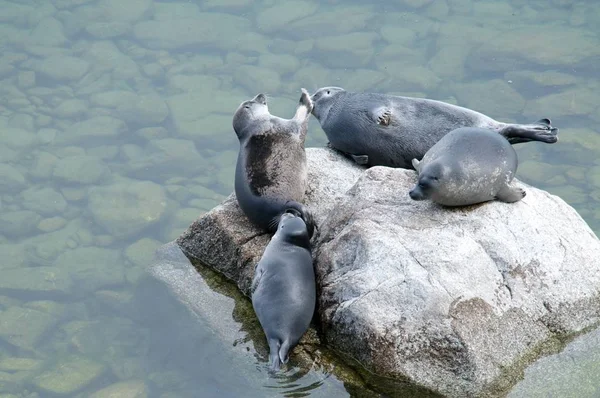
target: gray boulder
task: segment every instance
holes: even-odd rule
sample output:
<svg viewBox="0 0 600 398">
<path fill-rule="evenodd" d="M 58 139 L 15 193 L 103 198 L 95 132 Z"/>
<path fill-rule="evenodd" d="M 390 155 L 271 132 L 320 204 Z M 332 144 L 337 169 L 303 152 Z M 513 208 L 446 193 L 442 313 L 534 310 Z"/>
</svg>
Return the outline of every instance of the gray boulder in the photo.
<svg viewBox="0 0 600 398">
<path fill-rule="evenodd" d="M 578 213 L 558 197 L 517 181 L 528 193 L 524 200 L 513 204 L 494 202 L 456 209 L 445 208 L 430 202 L 412 202 L 407 193 L 416 181 L 415 171 L 380 167 L 364 170 L 329 149 L 308 148 L 309 182 L 305 203 L 314 210 L 319 227 L 313 243 L 319 295 L 318 314 L 323 341 L 331 348 L 391 383 L 406 381 L 446 396 L 495 396 L 505 394 L 521 375 L 524 368 L 562 339 L 571 337 L 599 322 L 600 242 Z M 189 258 L 201 262 L 227 276 L 248 296 L 254 268 L 270 237 L 251 227 L 241 212 L 233 194 L 221 204 L 195 221 L 176 241 Z"/>
</svg>

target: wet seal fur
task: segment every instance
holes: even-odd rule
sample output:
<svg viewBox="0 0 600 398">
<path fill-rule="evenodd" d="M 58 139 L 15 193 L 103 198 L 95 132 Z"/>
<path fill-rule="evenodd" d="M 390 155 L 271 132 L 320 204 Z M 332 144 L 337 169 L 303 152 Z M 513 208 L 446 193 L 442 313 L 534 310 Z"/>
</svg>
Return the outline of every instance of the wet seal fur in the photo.
<svg viewBox="0 0 600 398">
<path fill-rule="evenodd" d="M 233 127 L 240 144 L 235 173 L 235 192 L 237 200 L 243 212 L 254 225 L 268 232 L 275 232 L 281 215 L 288 209 L 295 209 L 307 224 L 309 234 L 312 238 L 315 226 L 312 214 L 302 203 L 307 185 L 307 164 L 304 146 L 308 123 L 313 105 L 308 92 L 302 88 L 302 94 L 295 115 L 292 119 L 285 119 L 269 114 L 266 96 L 262 93 L 240 104 L 233 117 Z"/>
<path fill-rule="evenodd" d="M 251 287 L 252 305 L 266 336 L 269 346 L 270 368 L 275 371 L 280 369 L 281 364 L 287 363 L 290 351 L 295 347 L 308 328 L 314 313 L 316 301 L 316 284 L 308 230 L 305 223 L 293 209 L 282 215 L 276 232 L 271 239 L 255 269 L 255 273 Z"/>
<path fill-rule="evenodd" d="M 494 200 L 510 203 L 521 200 L 526 194 L 525 190 L 510 185 L 515 175 L 518 164 L 518 158 L 514 149 L 506 139 L 490 129 L 474 128 L 460 128 L 450 132 L 440 139 L 425 155 L 421 161 L 413 158 L 413 165 L 418 173 L 418 181 L 416 185 L 409 193 L 410 197 L 414 200 L 430 199 L 435 202 L 447 206 L 464 206 Z"/>
<path fill-rule="evenodd" d="M 376 93 L 359 93 L 349 92 L 339 87 L 324 87 L 317 90 L 311 97 L 314 104 L 312 114 L 316 117 L 329 140 L 329 146 L 352 158 L 356 163 L 369 166 L 378 165 L 411 169 L 412 165 L 411 160 L 415 158 L 421 159 L 430 148 L 443 136 L 456 128 L 465 127 L 478 127 L 492 129 L 504 137 L 512 144 L 534 141 L 554 143 L 558 140 L 558 128 L 552 127 L 550 119 L 542 119 L 532 124 L 510 124 L 499 122 L 483 114 L 472 110 L 436 100 L 396 96 Z"/>
</svg>

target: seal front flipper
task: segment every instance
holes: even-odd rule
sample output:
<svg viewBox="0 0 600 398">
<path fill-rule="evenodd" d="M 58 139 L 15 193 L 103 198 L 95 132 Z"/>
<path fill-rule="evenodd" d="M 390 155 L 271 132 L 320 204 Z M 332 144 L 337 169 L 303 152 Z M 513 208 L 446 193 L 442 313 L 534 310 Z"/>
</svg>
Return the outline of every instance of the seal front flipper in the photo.
<svg viewBox="0 0 600 398">
<path fill-rule="evenodd" d="M 412 165 L 415 170 L 419 173 L 421 168 L 421 162 L 415 158 L 413 159 L 412 160 Z"/>
<path fill-rule="evenodd" d="M 526 191 L 518 187 L 514 187 L 506 186 L 496 193 L 496 199 L 503 202 L 510 203 L 516 202 L 522 199 L 526 196 Z"/>
<path fill-rule="evenodd" d="M 294 118 L 297 122 L 303 122 L 307 120 L 312 112 L 313 108 L 313 103 L 311 99 L 309 94 L 306 89 L 302 88 L 301 90 L 302 92 Z"/>
<path fill-rule="evenodd" d="M 511 144 L 523 143 L 533 141 L 538 141 L 546 143 L 556 143 L 558 140 L 558 135 L 559 129 L 551 125 L 550 119 L 544 118 L 532 124 L 510 124 L 500 130 L 499 133 L 505 137 Z"/>
<path fill-rule="evenodd" d="M 367 165 L 369 161 L 369 159 L 368 155 L 356 155 L 350 154 L 350 155 L 355 162 L 359 165 Z"/>
<path fill-rule="evenodd" d="M 389 126 L 391 121 L 392 111 L 389 107 L 379 107 L 372 110 L 371 117 L 377 124 L 384 126 Z"/>
</svg>

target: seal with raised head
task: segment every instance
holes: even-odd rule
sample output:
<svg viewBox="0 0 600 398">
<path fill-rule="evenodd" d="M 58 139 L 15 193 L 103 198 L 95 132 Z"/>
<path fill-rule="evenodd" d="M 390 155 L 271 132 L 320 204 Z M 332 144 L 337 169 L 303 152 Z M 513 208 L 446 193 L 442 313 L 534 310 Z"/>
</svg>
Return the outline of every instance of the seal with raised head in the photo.
<svg viewBox="0 0 600 398">
<path fill-rule="evenodd" d="M 255 273 L 251 287 L 252 305 L 267 339 L 269 347 L 270 366 L 272 370 L 278 370 L 282 363 L 287 363 L 290 351 L 295 347 L 308 328 L 314 313 L 316 298 L 316 284 L 310 245 L 310 239 L 306 224 L 295 210 L 291 209 L 282 215 L 276 232 L 271 239 L 255 269 Z"/>
<path fill-rule="evenodd" d="M 462 127 L 475 127 L 488 128 L 497 132 L 512 144 L 533 141 L 555 143 L 558 139 L 558 128 L 552 127 L 550 119 L 542 119 L 532 124 L 511 124 L 499 122 L 483 114 L 472 110 L 436 100 L 397 96 L 375 93 L 350 92 L 338 87 L 325 87 L 317 90 L 311 97 L 314 105 L 312 112 L 319 122 L 329 141 L 329 146 L 353 158 L 356 163 L 369 166 L 378 165 L 410 169 L 412 158 L 421 158 L 439 139 L 452 130 Z"/>
<path fill-rule="evenodd" d="M 303 89 L 295 115 L 292 119 L 285 119 L 269 114 L 266 96 L 262 93 L 257 95 L 252 99 L 242 102 L 233 116 L 233 127 L 240 144 L 236 167 L 234 188 L 237 200 L 243 212 L 254 225 L 268 232 L 275 232 L 280 217 L 289 207 L 299 212 L 306 223 L 311 237 L 314 230 L 314 222 L 310 211 L 302 204 L 307 184 L 307 164 L 304 146 L 308 122 L 313 104 L 307 91 Z"/>
<path fill-rule="evenodd" d="M 521 200 L 526 194 L 525 190 L 510 185 L 515 175 L 518 164 L 517 154 L 509 142 L 503 137 L 490 129 L 476 128 L 458 128 L 445 135 L 429 149 L 421 161 L 413 159 L 412 163 L 418 174 L 418 182 L 408 195 L 414 200 L 423 200 L 428 198 L 437 203 L 448 206 L 464 206 L 489 201 L 494 199 L 510 203 Z"/>
</svg>

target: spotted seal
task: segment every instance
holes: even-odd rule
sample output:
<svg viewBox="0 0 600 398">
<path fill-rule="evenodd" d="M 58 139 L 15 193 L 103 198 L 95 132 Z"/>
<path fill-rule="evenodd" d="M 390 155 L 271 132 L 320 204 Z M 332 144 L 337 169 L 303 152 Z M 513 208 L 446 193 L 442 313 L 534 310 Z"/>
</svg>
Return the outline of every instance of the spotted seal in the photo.
<svg viewBox="0 0 600 398">
<path fill-rule="evenodd" d="M 270 115 L 265 94 L 260 93 L 252 99 L 241 103 L 233 116 L 233 127 L 240 144 L 236 167 L 234 188 L 237 200 L 243 212 L 254 225 L 268 232 L 274 232 L 277 228 L 280 216 L 290 207 L 300 213 L 307 224 L 311 237 L 314 230 L 314 220 L 309 210 L 302 204 L 307 184 L 307 164 L 304 146 L 308 122 L 313 105 L 307 90 L 303 89 L 295 115 L 291 120 Z"/>
<path fill-rule="evenodd" d="M 558 139 L 558 128 L 552 127 L 550 119 L 542 119 L 532 124 L 511 124 L 499 122 L 481 113 L 465 108 L 435 100 L 397 96 L 375 93 L 360 93 L 350 92 L 338 87 L 324 87 L 317 90 L 311 97 L 314 104 L 312 114 L 316 117 L 329 140 L 329 145 L 353 158 L 356 163 L 371 166 L 378 165 L 412 169 L 411 159 L 416 158 L 421 159 L 424 155 L 439 139 L 452 130 L 462 127 L 478 127 L 491 129 L 503 136 L 512 144 L 534 141 L 554 144 Z"/>
<path fill-rule="evenodd" d="M 510 203 L 521 200 L 526 194 L 525 190 L 510 185 L 515 175 L 518 164 L 517 154 L 509 142 L 503 137 L 490 129 L 476 128 L 458 128 L 445 135 L 429 149 L 421 161 L 413 158 L 413 165 L 418 173 L 418 182 L 408 195 L 414 200 L 422 200 L 430 198 L 434 202 L 448 206 L 464 206 L 489 201 L 494 199 Z"/>
</svg>

